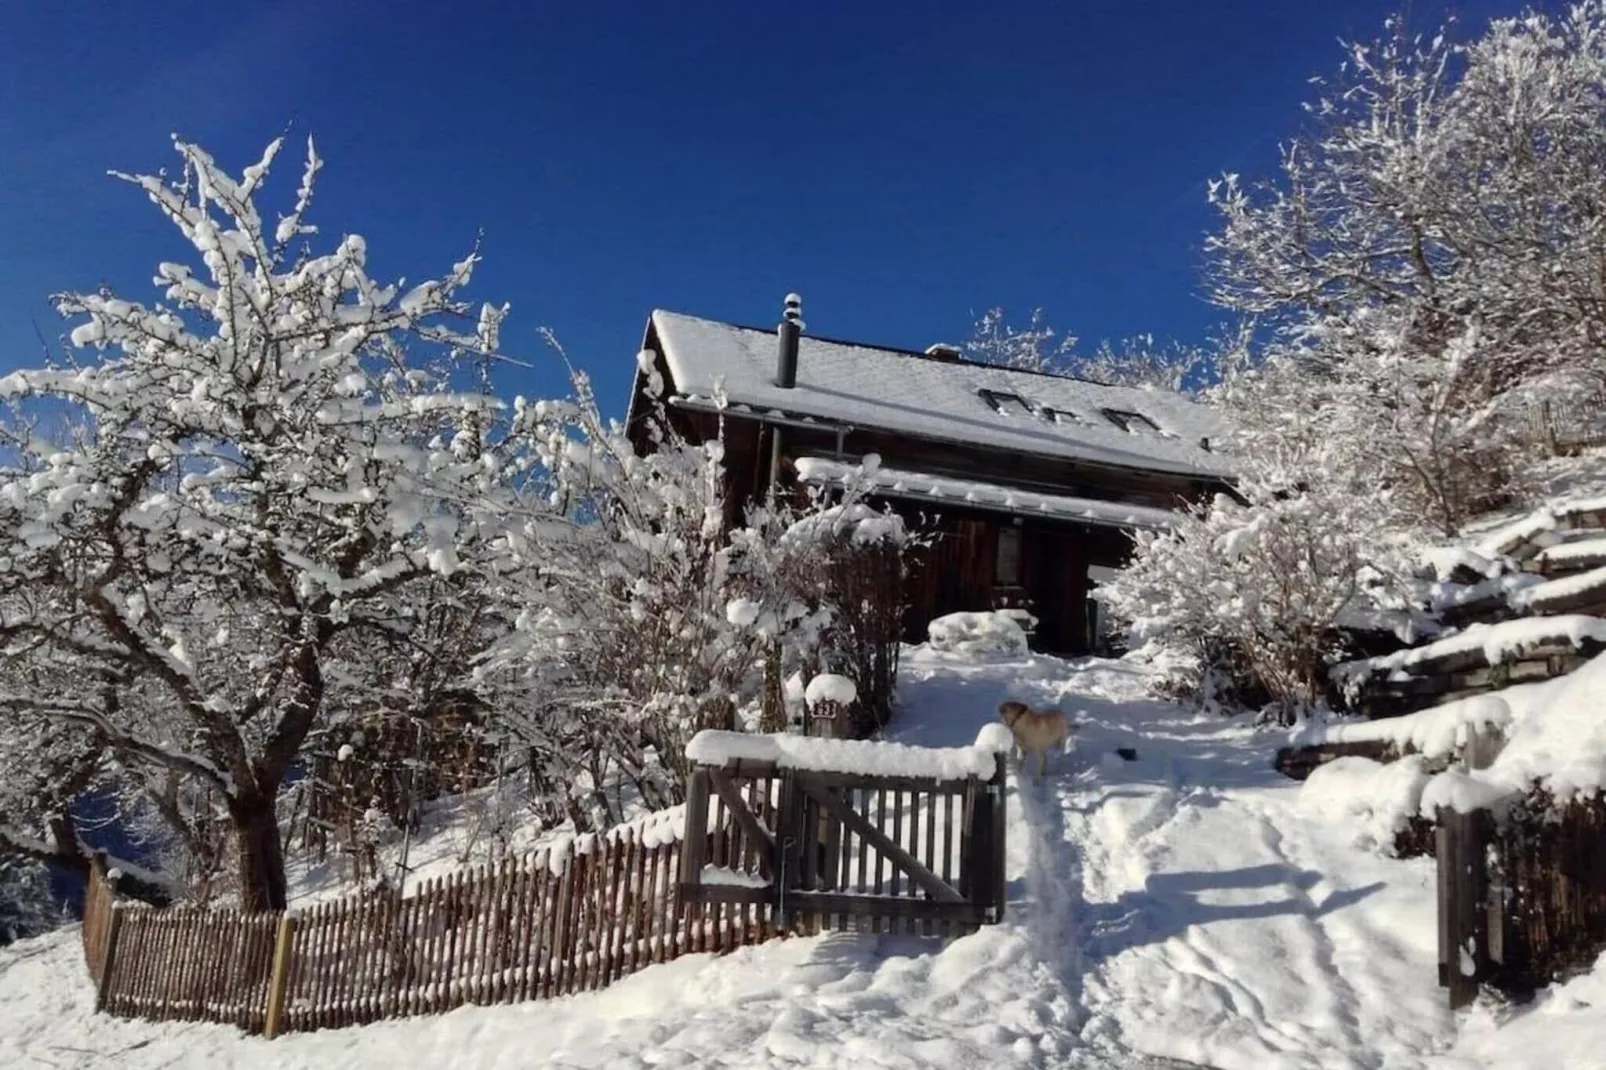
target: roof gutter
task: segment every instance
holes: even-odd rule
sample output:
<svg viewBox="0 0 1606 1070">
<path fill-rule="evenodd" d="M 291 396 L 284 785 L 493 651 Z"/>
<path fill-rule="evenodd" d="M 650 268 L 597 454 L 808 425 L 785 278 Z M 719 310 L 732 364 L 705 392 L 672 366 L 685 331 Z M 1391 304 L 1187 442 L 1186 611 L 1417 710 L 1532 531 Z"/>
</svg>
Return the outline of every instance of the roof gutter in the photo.
<svg viewBox="0 0 1606 1070">
<path fill-rule="evenodd" d="M 826 420 L 807 420 L 751 410 L 736 411 L 711 403 L 676 395 L 667 399 L 669 405 L 689 411 L 719 416 L 751 420 L 769 426 L 815 431 L 835 432 L 836 440 L 835 451 L 836 459 L 843 459 L 845 435 L 858 429 L 852 425 Z"/>
</svg>

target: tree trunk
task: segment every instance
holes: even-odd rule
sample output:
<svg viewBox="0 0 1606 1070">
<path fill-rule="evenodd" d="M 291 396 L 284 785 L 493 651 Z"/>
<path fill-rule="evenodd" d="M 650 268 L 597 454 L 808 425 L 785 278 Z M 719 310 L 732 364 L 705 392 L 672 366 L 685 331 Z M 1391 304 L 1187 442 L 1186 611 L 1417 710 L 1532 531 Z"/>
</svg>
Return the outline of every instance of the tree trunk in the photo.
<svg viewBox="0 0 1606 1070">
<path fill-rule="evenodd" d="M 236 837 L 240 905 L 247 912 L 278 911 L 287 908 L 287 881 L 273 793 L 231 801 L 229 809 Z"/>
</svg>

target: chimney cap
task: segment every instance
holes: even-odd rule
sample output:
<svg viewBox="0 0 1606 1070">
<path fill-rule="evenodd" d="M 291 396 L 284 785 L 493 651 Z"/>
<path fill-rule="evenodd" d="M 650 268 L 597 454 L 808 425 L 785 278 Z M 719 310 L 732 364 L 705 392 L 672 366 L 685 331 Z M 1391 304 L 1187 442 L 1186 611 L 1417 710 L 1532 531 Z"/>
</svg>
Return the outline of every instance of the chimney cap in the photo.
<svg viewBox="0 0 1606 1070">
<path fill-rule="evenodd" d="M 804 326 L 802 318 L 802 298 L 798 293 L 792 292 L 787 294 L 784 300 L 783 321 L 795 323 L 801 330 Z"/>
<path fill-rule="evenodd" d="M 946 362 L 959 362 L 962 358 L 962 350 L 956 345 L 948 343 L 937 343 L 927 347 L 924 354 L 934 359 Z"/>
</svg>

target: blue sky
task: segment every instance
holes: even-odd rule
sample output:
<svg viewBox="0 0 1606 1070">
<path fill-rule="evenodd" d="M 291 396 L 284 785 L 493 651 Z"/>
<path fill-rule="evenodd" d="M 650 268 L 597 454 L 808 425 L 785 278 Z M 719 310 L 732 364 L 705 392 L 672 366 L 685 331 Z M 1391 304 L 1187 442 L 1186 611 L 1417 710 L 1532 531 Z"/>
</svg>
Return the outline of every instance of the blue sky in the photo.
<svg viewBox="0 0 1606 1070">
<path fill-rule="evenodd" d="M 171 132 L 199 141 L 237 170 L 282 130 L 314 134 L 328 163 L 315 216 L 327 233 L 364 233 L 378 276 L 438 274 L 484 230 L 486 263 L 471 296 L 513 303 L 504 345 L 537 368 L 502 375 L 502 388 L 538 396 L 564 387 L 535 330 L 550 325 L 619 414 L 647 312 L 655 306 L 750 323 L 774 323 L 785 291 L 801 291 L 811 332 L 912 347 L 964 337 L 973 310 L 1043 306 L 1053 322 L 1087 340 L 1138 333 L 1198 340 L 1222 317 L 1200 298 L 1205 181 L 1226 169 L 1261 176 L 1274 168 L 1276 143 L 1298 126 L 1310 76 L 1335 69 L 1339 36 L 1375 37 L 1394 3 L 1217 0 L 1051 3 L 585 4 L 304 2 L 226 5 L 153 3 L 11 5 L 0 49 L 0 368 L 39 361 L 35 326 L 54 341 L 62 332 L 45 295 L 107 282 L 125 295 L 148 300 L 153 264 L 183 253 L 152 206 L 103 172 L 169 166 Z M 1511 5 L 1457 5 L 1472 26 Z M 1415 3 L 1413 24 L 1436 25 L 1445 7 Z M 291 194 L 300 167 L 289 160 L 271 188 Z"/>
</svg>

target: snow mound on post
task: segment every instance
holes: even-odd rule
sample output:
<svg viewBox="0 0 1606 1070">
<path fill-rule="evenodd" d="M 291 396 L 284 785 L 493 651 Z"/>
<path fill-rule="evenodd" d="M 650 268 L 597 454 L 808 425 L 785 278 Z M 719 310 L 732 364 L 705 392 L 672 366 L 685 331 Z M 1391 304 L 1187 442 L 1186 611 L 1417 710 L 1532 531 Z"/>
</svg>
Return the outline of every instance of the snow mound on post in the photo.
<svg viewBox="0 0 1606 1070">
<path fill-rule="evenodd" d="M 772 762 L 777 768 L 871 776 L 917 777 L 955 780 L 970 777 L 990 777 L 996 769 L 995 751 L 979 747 L 932 748 L 865 740 L 844 740 L 788 735 L 761 735 L 707 729 L 698 733 L 686 747 L 686 757 L 694 763 L 720 767 L 735 761 Z"/>
<path fill-rule="evenodd" d="M 825 673 L 815 676 L 809 683 L 805 691 L 805 700 L 810 707 L 825 703 L 833 703 L 845 706 L 850 705 L 856 700 L 857 694 L 856 686 L 852 680 L 842 675 Z"/>
<path fill-rule="evenodd" d="M 1000 722 L 991 722 L 982 726 L 978 733 L 973 747 L 997 754 L 1010 752 L 1014 746 L 1014 737 L 1008 726 Z"/>
<path fill-rule="evenodd" d="M 1022 656 L 1029 652 L 1026 633 L 1012 617 L 1000 612 L 961 612 L 938 617 L 928 624 L 928 635 L 931 647 L 939 652 L 979 656 Z"/>
</svg>

